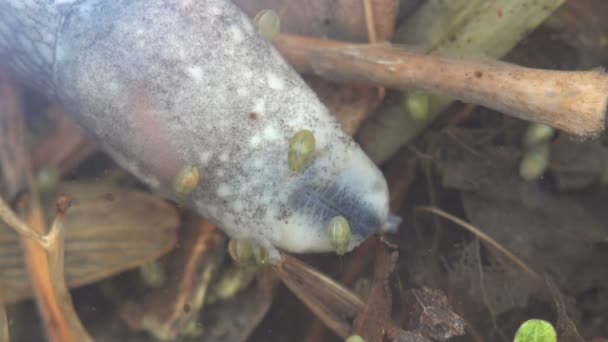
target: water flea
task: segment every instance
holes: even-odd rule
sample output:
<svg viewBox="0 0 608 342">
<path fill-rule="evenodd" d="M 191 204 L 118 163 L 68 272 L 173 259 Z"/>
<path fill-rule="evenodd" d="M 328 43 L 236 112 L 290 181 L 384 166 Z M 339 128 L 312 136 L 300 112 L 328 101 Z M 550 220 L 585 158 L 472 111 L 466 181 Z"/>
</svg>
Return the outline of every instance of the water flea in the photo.
<svg viewBox="0 0 608 342">
<path fill-rule="evenodd" d="M 250 112 L 249 115 L 249 119 L 252 120 L 257 120 L 258 116 L 255 112 Z"/>
<path fill-rule="evenodd" d="M 474 74 L 476 78 L 481 78 L 483 77 L 483 73 L 480 71 L 475 71 Z"/>
</svg>

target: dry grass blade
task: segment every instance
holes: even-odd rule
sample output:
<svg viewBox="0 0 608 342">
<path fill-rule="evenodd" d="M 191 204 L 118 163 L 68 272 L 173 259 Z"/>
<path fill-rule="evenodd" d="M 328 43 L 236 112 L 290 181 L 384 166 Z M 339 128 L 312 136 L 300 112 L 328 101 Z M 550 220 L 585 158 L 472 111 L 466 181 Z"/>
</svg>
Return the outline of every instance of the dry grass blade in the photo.
<svg viewBox="0 0 608 342">
<path fill-rule="evenodd" d="M 524 270 L 524 271 L 537 280 L 541 280 L 542 279 L 539 274 L 530 268 L 527 264 L 512 253 L 487 234 L 469 223 L 436 207 L 419 207 L 415 210 L 428 212 L 446 219 L 464 228 L 476 236 L 483 241 L 487 243 L 512 261 Z"/>
<path fill-rule="evenodd" d="M 361 310 L 365 307 L 365 303 L 347 289 L 326 276 L 298 260 L 286 254 L 282 254 L 282 261 L 273 266 L 274 270 L 288 288 L 314 312 L 334 333 L 343 338 L 349 337 L 352 332 L 352 322 Z"/>
</svg>

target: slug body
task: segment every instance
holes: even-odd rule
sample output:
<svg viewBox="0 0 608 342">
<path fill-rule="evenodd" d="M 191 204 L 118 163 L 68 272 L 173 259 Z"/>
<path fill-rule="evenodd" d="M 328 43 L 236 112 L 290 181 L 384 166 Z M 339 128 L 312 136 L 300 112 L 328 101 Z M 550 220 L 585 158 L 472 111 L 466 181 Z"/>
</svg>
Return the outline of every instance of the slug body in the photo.
<svg viewBox="0 0 608 342">
<path fill-rule="evenodd" d="M 231 2 L 223 0 L 190 1 L 184 0 L 80 0 L 46 1 L 0 0 L 0 63 L 8 65 L 16 75 L 64 105 L 78 124 L 118 163 L 158 192 L 195 210 L 235 238 L 251 240 L 276 252 L 275 247 L 294 252 L 324 252 L 332 250 L 326 227 L 331 218 L 340 215 L 347 219 L 353 232 L 348 251 L 374 233 L 395 227 L 389 219 L 387 186 L 383 175 L 339 125 L 312 91 L 269 43 L 260 37 L 249 19 Z M 316 141 L 314 156 L 308 166 L 300 172 L 290 171 L 287 161 L 289 140 L 297 132 L 304 129 L 311 131 Z M 186 193 L 174 190 L 176 176 L 196 168 L 196 177 Z"/>
</svg>

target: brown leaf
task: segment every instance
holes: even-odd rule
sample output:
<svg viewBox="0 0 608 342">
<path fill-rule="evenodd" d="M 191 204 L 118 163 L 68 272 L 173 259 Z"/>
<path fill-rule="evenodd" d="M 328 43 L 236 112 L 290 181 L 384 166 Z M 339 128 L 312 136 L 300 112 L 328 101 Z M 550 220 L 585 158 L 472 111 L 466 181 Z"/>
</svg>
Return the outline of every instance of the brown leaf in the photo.
<svg viewBox="0 0 608 342">
<path fill-rule="evenodd" d="M 174 246 L 176 239 L 176 231 L 179 221 L 176 210 L 165 202 L 157 197 L 141 191 L 86 183 L 73 183 L 62 187 L 62 192 L 73 199 L 73 206 L 67 211 L 65 220 L 66 230 L 65 254 L 67 283 L 71 287 L 81 286 L 137 266 L 166 253 Z M 23 259 L 23 255 L 17 235 L 9 228 L 0 223 L 0 280 L 3 284 L 6 302 L 12 302 L 28 297 L 32 294 Z"/>
</svg>

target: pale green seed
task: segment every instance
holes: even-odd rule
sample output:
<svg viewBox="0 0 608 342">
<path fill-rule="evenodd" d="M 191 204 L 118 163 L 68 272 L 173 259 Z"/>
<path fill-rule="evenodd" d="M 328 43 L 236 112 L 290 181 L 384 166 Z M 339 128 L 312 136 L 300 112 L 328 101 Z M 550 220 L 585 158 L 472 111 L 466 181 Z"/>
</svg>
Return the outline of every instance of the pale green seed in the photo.
<svg viewBox="0 0 608 342">
<path fill-rule="evenodd" d="M 228 246 L 229 253 L 234 261 L 240 264 L 244 264 L 249 262 L 252 258 L 253 254 L 253 249 L 250 242 L 246 240 L 241 240 L 231 239 Z"/>
<path fill-rule="evenodd" d="M 316 148 L 316 144 L 314 136 L 312 132 L 308 130 L 301 130 L 294 135 L 289 141 L 288 154 L 288 166 L 291 171 L 296 172 L 301 172 L 306 168 L 312 159 Z"/>
<path fill-rule="evenodd" d="M 517 331 L 515 337 L 514 342 L 556 342 L 557 338 L 555 330 L 553 326 L 549 322 L 542 320 L 536 319 L 532 319 L 523 323 Z"/>
<path fill-rule="evenodd" d="M 43 193 L 52 191 L 56 188 L 59 183 L 61 179 L 61 173 L 57 167 L 47 166 L 40 169 L 37 173 L 37 184 L 40 192 L 44 192 Z"/>
<path fill-rule="evenodd" d="M 429 113 L 429 97 L 426 93 L 418 91 L 412 91 L 407 94 L 405 101 L 405 106 L 411 118 L 416 121 L 423 121 L 427 120 Z"/>
<path fill-rule="evenodd" d="M 349 224 L 347 220 L 342 216 L 337 216 L 332 218 L 329 222 L 327 227 L 329 239 L 331 246 L 333 247 L 337 254 L 342 255 L 346 253 L 348 249 L 350 243 L 351 237 L 351 232 Z"/>
<path fill-rule="evenodd" d="M 276 37 L 280 31 L 280 17 L 274 10 L 266 9 L 261 11 L 255 16 L 253 21 L 258 29 L 259 33 L 266 39 L 270 41 Z"/>
<path fill-rule="evenodd" d="M 347 342 L 365 342 L 365 341 L 361 336 L 357 335 L 351 335 L 344 341 Z"/>
<path fill-rule="evenodd" d="M 535 180 L 539 178 L 544 174 L 548 167 L 549 163 L 549 148 L 546 144 L 542 144 L 544 145 L 537 146 L 526 152 L 520 164 L 520 175 L 523 179 L 527 181 L 531 181 Z"/>
<path fill-rule="evenodd" d="M 198 170 L 196 167 L 187 165 L 183 167 L 174 178 L 173 186 L 173 190 L 179 195 L 187 195 L 193 192 L 198 185 L 200 180 L 200 175 Z"/>
<path fill-rule="evenodd" d="M 527 128 L 525 134 L 523 138 L 523 142 L 524 146 L 529 147 L 533 147 L 550 141 L 554 137 L 555 133 L 555 129 L 552 127 L 544 124 L 538 123 L 531 123 Z"/>
</svg>

